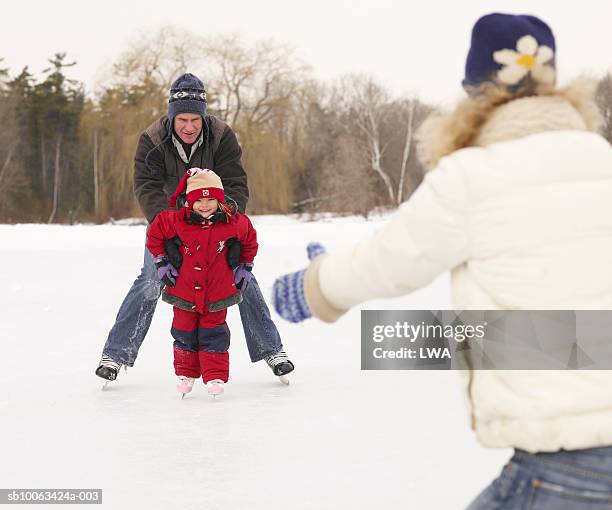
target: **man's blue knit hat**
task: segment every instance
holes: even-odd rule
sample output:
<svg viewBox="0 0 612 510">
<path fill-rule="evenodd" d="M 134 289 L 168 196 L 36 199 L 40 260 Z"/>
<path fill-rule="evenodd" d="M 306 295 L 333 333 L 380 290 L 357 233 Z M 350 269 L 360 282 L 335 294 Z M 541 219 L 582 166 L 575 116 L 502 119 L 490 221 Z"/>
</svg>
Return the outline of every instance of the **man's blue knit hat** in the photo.
<svg viewBox="0 0 612 510">
<path fill-rule="evenodd" d="M 193 74 L 185 73 L 176 79 L 172 84 L 170 92 L 168 111 L 168 117 L 172 123 L 175 116 L 182 113 L 190 113 L 205 116 L 207 111 L 206 94 L 203 82 Z"/>
<path fill-rule="evenodd" d="M 465 77 L 462 84 L 468 91 L 485 82 L 492 82 L 516 91 L 526 83 L 535 83 L 554 84 L 556 78 L 555 65 L 555 40 L 551 29 L 545 22 L 534 16 L 493 13 L 481 17 L 473 27 L 470 47 L 465 66 Z"/>
</svg>

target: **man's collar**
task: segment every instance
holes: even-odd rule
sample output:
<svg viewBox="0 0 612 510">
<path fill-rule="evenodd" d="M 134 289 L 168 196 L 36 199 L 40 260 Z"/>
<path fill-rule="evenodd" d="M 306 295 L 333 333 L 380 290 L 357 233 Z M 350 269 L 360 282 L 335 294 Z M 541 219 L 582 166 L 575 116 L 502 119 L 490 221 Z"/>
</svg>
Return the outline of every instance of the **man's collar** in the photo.
<svg viewBox="0 0 612 510">
<path fill-rule="evenodd" d="M 198 138 L 191 146 L 191 148 L 189 157 L 187 156 L 183 146 L 180 141 L 175 135 L 172 129 L 172 141 L 180 157 L 186 165 L 189 163 L 191 157 L 202 144 L 203 142 L 203 128 Z"/>
</svg>

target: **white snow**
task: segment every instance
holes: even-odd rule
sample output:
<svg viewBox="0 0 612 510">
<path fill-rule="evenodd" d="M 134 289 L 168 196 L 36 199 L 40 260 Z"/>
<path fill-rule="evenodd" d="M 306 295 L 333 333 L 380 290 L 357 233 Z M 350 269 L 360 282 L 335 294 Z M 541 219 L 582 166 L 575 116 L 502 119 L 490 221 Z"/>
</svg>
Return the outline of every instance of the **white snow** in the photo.
<svg viewBox="0 0 612 510">
<path fill-rule="evenodd" d="M 274 315 L 286 348 L 296 366 L 288 388 L 277 381 L 263 362 L 253 365 L 248 358 L 237 307 L 232 308 L 227 318 L 232 331 L 231 378 L 223 397 L 213 402 L 200 381 L 182 402 L 175 388 L 170 333 L 171 307 L 161 301 L 135 366 L 124 373 L 104 392 L 94 370 L 119 305 L 141 266 L 145 230 L 143 226 L 92 226 L 0 225 L 0 417 L 0 485 L 4 488 L 103 488 L 103 508 L 258 510 L 271 508 L 312 509 L 461 509 L 496 476 L 512 452 L 480 448 L 471 432 L 456 373 L 415 371 L 360 371 L 360 313 L 355 309 L 331 327 L 313 320 L 294 326 Z M 254 217 L 261 247 L 254 271 L 267 298 L 275 276 L 306 266 L 305 245 L 311 240 L 319 240 L 331 250 L 370 233 L 385 219 L 323 218 L 313 222 L 278 216 Z M 442 276 L 425 289 L 400 299 L 367 303 L 367 308 L 426 309 L 450 308 L 448 275 Z"/>
</svg>

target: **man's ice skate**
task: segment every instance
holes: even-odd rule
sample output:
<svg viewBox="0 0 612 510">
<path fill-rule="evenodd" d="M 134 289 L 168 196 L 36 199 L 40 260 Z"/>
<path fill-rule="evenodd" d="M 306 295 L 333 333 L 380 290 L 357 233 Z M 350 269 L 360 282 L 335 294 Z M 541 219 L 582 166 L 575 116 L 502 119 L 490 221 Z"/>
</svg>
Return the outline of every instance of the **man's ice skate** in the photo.
<svg viewBox="0 0 612 510">
<path fill-rule="evenodd" d="M 206 383 L 208 394 L 215 398 L 219 395 L 224 394 L 224 382 L 219 379 L 209 381 Z"/>
<path fill-rule="evenodd" d="M 283 384 L 289 385 L 289 380 L 287 375 L 294 370 L 294 366 L 292 362 L 288 359 L 287 355 L 284 350 L 282 350 L 274 354 L 265 358 L 265 360 L 268 365 Z"/>
<path fill-rule="evenodd" d="M 109 382 L 115 381 L 117 377 L 122 364 L 115 361 L 111 358 L 103 354 L 102 357 L 97 368 L 95 372 L 96 375 L 106 380 L 101 389 L 105 389 Z M 124 365 L 125 369 L 127 373 L 127 367 Z"/>
<path fill-rule="evenodd" d="M 182 400 L 185 396 L 185 395 L 191 392 L 196 379 L 184 376 L 179 376 L 178 379 L 177 389 L 182 395 Z"/>
</svg>

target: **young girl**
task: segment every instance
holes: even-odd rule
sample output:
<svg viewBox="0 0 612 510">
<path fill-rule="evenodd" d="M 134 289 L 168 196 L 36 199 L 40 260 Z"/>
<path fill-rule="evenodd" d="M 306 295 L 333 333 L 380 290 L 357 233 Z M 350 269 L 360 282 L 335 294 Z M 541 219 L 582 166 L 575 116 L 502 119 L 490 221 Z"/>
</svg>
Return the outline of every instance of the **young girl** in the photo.
<svg viewBox="0 0 612 510">
<path fill-rule="evenodd" d="M 312 316 L 331 322 L 356 305 L 370 299 L 402 295 L 424 286 L 444 271 L 451 271 L 454 308 L 458 310 L 606 310 L 612 307 L 612 145 L 596 132 L 599 118 L 590 89 L 579 82 L 564 89 L 555 88 L 556 50 L 554 34 L 546 23 L 533 16 L 494 13 L 480 18 L 473 28 L 463 84 L 469 95 L 452 112 L 427 122 L 422 131 L 422 156 L 434 167 L 417 190 L 379 231 L 359 243 L 325 256 L 320 245 L 308 248 L 314 262 L 305 270 L 280 277 L 274 285 L 275 309 L 287 320 L 298 322 Z M 462 370 L 464 391 L 471 408 L 471 424 L 483 446 L 494 448 L 513 448 L 517 451 L 498 479 L 473 502 L 469 510 L 562 509 L 612 509 L 612 371 L 601 370 Z"/>
<path fill-rule="evenodd" d="M 193 168 L 186 172 L 169 202 L 174 208 L 178 197 L 186 190 L 186 204 L 178 210 L 165 210 L 159 213 L 149 228 L 147 235 L 147 247 L 154 257 L 160 279 L 166 286 L 161 298 L 175 307 L 171 332 L 174 342 L 174 362 L 175 372 L 179 379 L 177 389 L 184 395 L 191 392 L 195 379 L 201 376 L 210 394 L 214 396 L 221 394 L 229 375 L 229 354 L 230 334 L 226 321 L 226 308 L 243 300 L 239 288 L 244 289 L 250 280 L 251 270 L 258 246 L 255 231 L 247 216 L 231 210 L 224 202 L 224 192 L 221 180 L 212 170 Z M 176 237 L 180 238 L 183 261 L 179 271 L 168 260 L 165 248 L 165 241 Z M 241 246 L 240 264 L 234 273 L 226 258 L 227 241 L 237 239 Z"/>
</svg>

